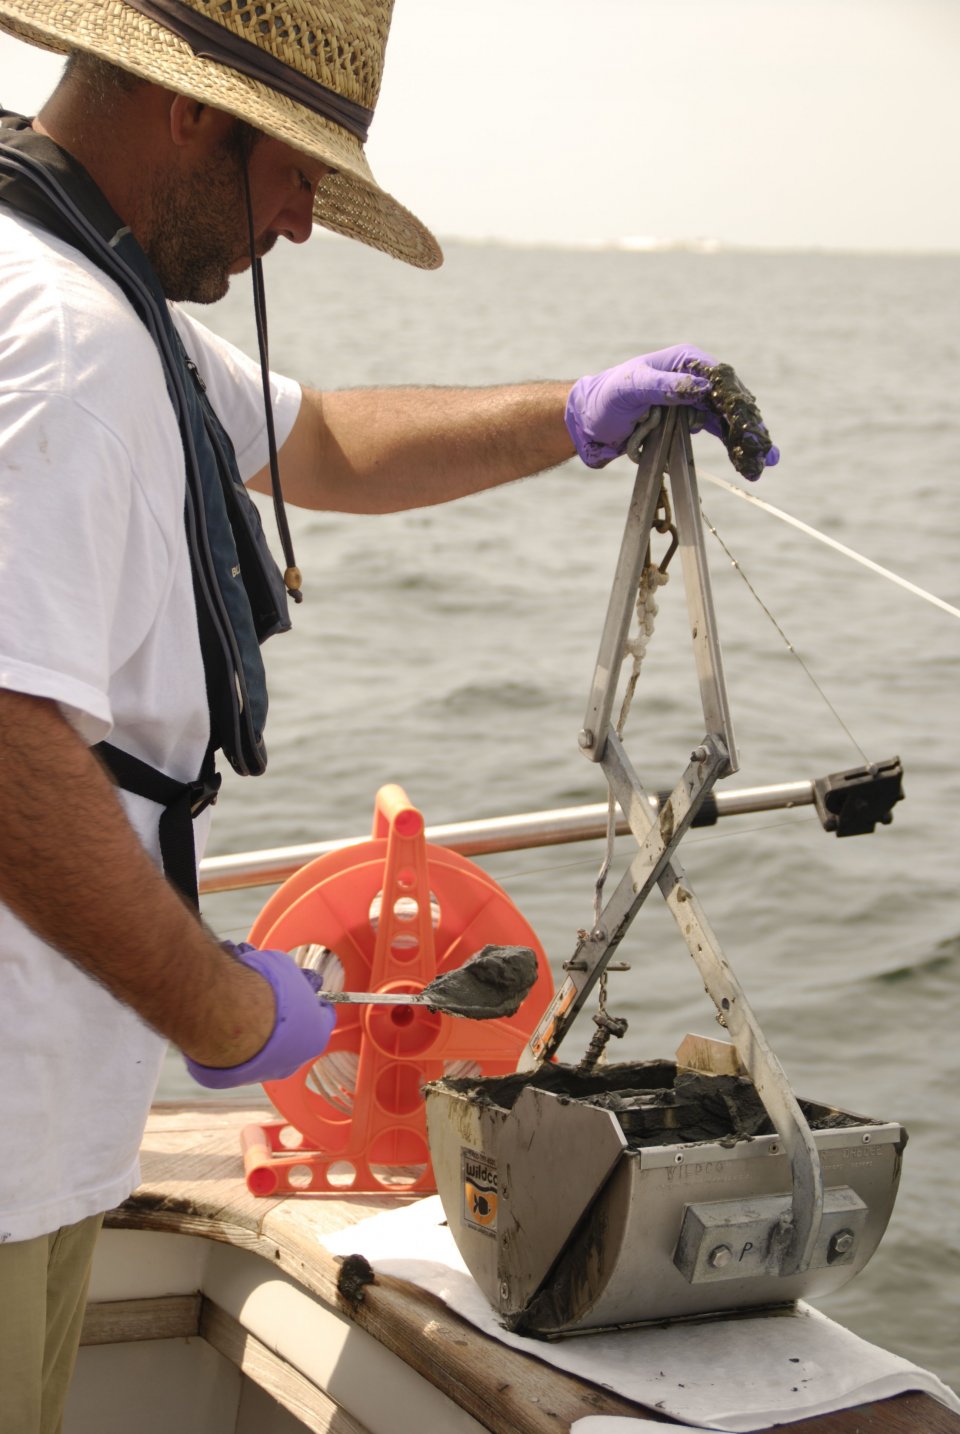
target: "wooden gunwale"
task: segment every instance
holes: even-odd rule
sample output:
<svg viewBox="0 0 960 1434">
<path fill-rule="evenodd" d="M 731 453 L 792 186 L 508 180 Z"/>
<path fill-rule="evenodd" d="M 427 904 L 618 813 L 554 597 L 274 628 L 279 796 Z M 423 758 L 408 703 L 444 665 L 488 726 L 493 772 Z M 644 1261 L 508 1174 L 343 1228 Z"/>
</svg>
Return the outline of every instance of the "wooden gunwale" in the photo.
<svg viewBox="0 0 960 1434">
<path fill-rule="evenodd" d="M 319 1243 L 320 1236 L 408 1202 L 400 1197 L 371 1195 L 258 1198 L 247 1192 L 238 1137 L 242 1125 L 274 1118 L 270 1107 L 208 1102 L 192 1105 L 160 1102 L 151 1113 L 142 1148 L 143 1181 L 131 1198 L 105 1218 L 106 1228 L 194 1235 L 253 1253 L 386 1347 L 493 1434 L 564 1434 L 577 1419 L 600 1414 L 633 1416 L 673 1423 L 659 1413 L 553 1368 L 532 1356 L 489 1339 L 424 1290 L 379 1274 L 355 1303 L 338 1290 L 340 1262 Z M 89 1307 L 84 1343 L 113 1339 L 125 1321 L 133 1332 L 125 1337 L 140 1338 L 155 1319 L 155 1337 L 192 1333 L 203 1335 L 257 1379 L 258 1360 L 269 1362 L 268 1353 L 202 1295 L 198 1298 L 110 1302 Z M 960 1434 L 960 1418 L 924 1393 L 911 1393 L 789 1425 L 796 1434 Z M 285 1403 L 275 1368 L 259 1382 Z M 290 1379 L 303 1383 L 302 1375 L 291 1370 Z"/>
</svg>

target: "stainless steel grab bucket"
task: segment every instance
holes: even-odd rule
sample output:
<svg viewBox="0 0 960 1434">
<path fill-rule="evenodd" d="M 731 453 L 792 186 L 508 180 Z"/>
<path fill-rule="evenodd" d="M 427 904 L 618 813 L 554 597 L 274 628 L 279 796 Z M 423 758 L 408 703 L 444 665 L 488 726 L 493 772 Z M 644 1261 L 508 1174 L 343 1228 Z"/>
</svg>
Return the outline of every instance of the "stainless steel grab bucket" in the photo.
<svg viewBox="0 0 960 1434">
<path fill-rule="evenodd" d="M 873 1121 L 823 1105 L 801 1102 L 820 1157 L 825 1186 L 821 1227 L 809 1266 L 800 1273 L 780 1274 L 780 1250 L 790 1218 L 792 1188 L 789 1162 L 777 1133 L 724 1134 L 722 1116 L 701 1140 L 682 1109 L 685 1072 L 674 1061 L 608 1066 L 588 1075 L 557 1064 L 510 1077 L 440 1080 L 425 1088 L 428 1134 L 444 1211 L 463 1258 L 485 1295 L 510 1328 L 546 1336 L 781 1304 L 836 1291 L 862 1269 L 880 1242 L 895 1201 L 906 1135 L 899 1124 Z M 732 1076 L 701 1074 L 689 1110 L 721 1107 L 730 1090 L 753 1088 Z"/>
</svg>

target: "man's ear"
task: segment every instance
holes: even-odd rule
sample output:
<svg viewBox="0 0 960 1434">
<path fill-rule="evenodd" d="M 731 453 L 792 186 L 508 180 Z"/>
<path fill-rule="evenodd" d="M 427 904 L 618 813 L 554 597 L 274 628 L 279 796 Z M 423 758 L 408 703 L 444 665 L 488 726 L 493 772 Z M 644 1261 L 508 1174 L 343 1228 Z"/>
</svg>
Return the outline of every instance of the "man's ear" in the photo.
<svg viewBox="0 0 960 1434">
<path fill-rule="evenodd" d="M 222 136 L 234 122 L 231 116 L 209 105 L 183 95 L 173 95 L 169 112 L 170 134 L 174 145 L 184 147 L 199 143 L 206 146 L 220 142 Z"/>
</svg>

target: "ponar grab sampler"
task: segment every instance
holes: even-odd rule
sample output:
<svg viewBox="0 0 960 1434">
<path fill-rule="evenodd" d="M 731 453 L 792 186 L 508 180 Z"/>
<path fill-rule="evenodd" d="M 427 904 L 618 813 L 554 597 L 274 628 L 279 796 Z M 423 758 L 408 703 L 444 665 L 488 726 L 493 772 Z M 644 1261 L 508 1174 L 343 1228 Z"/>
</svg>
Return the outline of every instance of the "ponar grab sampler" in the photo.
<svg viewBox="0 0 960 1434">
<path fill-rule="evenodd" d="M 834 1291 L 860 1271 L 879 1244 L 893 1208 L 907 1133 L 900 1126 L 797 1099 L 675 856 L 678 845 L 718 778 L 736 771 L 737 761 L 714 615 L 687 415 L 676 409 L 658 412 L 632 445 L 638 468 L 579 746 L 601 766 L 640 850 L 564 969 L 565 978 L 521 1055 L 516 1075 L 434 1080 L 424 1089 L 430 1150 L 445 1214 L 464 1261 L 508 1327 L 543 1337 L 784 1304 Z M 650 800 L 629 760 L 611 714 L 633 610 L 658 580 L 650 556 L 652 534 L 669 530 L 681 560 L 706 732 L 670 796 Z M 560 1065 L 554 1054 L 653 887 L 659 886 L 730 1040 L 686 1037 L 673 1060 L 606 1065 L 598 1049 L 615 1024 L 601 999 L 598 1034 L 580 1066 Z M 816 801 L 824 827 L 842 833 L 872 830 L 901 794 L 899 761 L 838 775 Z"/>
</svg>

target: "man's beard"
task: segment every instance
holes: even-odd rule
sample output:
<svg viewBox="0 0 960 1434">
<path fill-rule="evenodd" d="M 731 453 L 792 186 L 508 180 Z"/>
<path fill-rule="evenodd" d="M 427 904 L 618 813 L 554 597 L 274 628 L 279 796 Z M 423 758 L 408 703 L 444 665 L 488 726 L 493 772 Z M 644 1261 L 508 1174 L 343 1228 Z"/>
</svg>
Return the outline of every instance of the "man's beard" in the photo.
<svg viewBox="0 0 960 1434">
<path fill-rule="evenodd" d="M 249 254 L 249 235 L 244 194 L 244 158 L 232 136 L 223 146 L 220 154 L 188 179 L 169 173 L 157 177 L 151 187 L 149 213 L 141 228 L 142 243 L 168 299 L 203 304 L 218 302 L 228 291 L 232 267 Z M 271 244 L 258 247 L 263 253 Z"/>
</svg>

